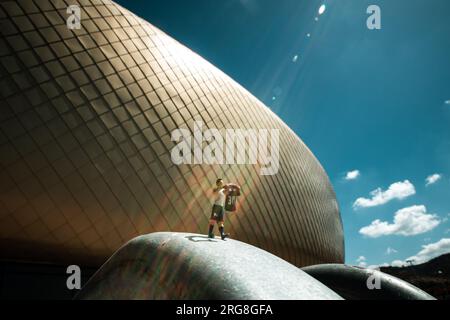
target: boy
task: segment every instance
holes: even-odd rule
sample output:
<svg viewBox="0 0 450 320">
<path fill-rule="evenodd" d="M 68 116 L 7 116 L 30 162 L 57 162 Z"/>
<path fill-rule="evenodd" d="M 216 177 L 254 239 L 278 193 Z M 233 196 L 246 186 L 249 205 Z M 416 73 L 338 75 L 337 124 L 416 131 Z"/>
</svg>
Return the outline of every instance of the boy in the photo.
<svg viewBox="0 0 450 320">
<path fill-rule="evenodd" d="M 214 192 L 216 196 L 212 209 L 212 211 L 209 223 L 209 227 L 208 238 L 214 238 L 214 234 L 213 232 L 215 222 L 218 224 L 221 237 L 222 241 L 230 235 L 224 232 L 224 217 L 225 209 L 224 209 L 227 192 L 226 186 L 221 178 L 216 180 L 216 188 L 214 188 Z"/>
</svg>

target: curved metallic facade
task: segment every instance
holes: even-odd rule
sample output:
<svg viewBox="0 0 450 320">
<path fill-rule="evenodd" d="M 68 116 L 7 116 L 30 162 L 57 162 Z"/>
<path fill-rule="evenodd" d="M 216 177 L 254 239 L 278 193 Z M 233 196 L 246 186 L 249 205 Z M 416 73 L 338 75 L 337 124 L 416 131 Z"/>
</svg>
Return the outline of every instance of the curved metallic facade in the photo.
<svg viewBox="0 0 450 320">
<path fill-rule="evenodd" d="M 324 170 L 305 144 L 271 111 L 242 87 L 206 61 L 150 24 L 111 1 L 38 1 L 24 0 L 0 2 L 1 35 L 0 44 L 0 167 L 0 259 L 82 262 L 95 265 L 101 263 L 126 241 L 140 234 L 158 231 L 181 231 L 206 233 L 210 210 L 210 190 L 217 176 L 242 185 L 239 212 L 227 216 L 227 228 L 234 238 L 263 248 L 298 266 L 330 262 L 343 262 L 344 250 L 342 225 L 335 195 Z M 202 121 L 207 128 L 275 128 L 280 130 L 280 169 L 274 176 L 260 176 L 258 165 L 173 165 L 170 156 L 172 131 L 177 128 L 191 128 L 195 120 Z M 81 8 L 81 29 L 69 30 L 66 25 L 68 5 L 78 3 Z"/>
</svg>

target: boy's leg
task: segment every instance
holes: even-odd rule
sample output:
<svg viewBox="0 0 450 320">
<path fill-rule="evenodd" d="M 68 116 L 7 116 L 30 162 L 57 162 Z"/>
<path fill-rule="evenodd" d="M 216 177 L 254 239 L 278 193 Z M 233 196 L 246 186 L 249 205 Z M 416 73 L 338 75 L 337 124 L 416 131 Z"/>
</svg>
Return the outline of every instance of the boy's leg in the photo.
<svg viewBox="0 0 450 320">
<path fill-rule="evenodd" d="M 227 233 L 225 233 L 224 228 L 224 223 L 225 222 L 221 221 L 217 223 L 219 224 L 219 229 L 221 236 L 222 240 L 223 240 L 228 237 L 229 237 L 229 234 Z"/>
<path fill-rule="evenodd" d="M 209 223 L 209 227 L 208 236 L 210 238 L 214 238 L 214 233 L 213 233 L 215 221 L 211 219 Z"/>
<path fill-rule="evenodd" d="M 214 225 L 217 221 L 217 215 L 215 205 L 213 205 L 211 214 L 209 222 L 209 226 L 208 237 L 210 238 L 214 238 L 214 232 L 213 234 L 214 226 Z"/>
</svg>

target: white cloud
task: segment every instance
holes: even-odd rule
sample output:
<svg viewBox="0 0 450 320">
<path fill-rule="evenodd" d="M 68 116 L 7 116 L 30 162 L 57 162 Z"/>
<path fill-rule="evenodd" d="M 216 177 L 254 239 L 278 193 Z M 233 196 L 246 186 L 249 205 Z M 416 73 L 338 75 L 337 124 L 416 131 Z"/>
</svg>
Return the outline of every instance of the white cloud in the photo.
<svg viewBox="0 0 450 320">
<path fill-rule="evenodd" d="M 386 254 L 388 255 L 393 254 L 399 252 L 393 248 L 389 247 L 386 249 Z"/>
<path fill-rule="evenodd" d="M 367 269 L 375 270 L 379 270 L 379 266 L 377 265 L 370 265 L 366 267 L 368 268 Z"/>
<path fill-rule="evenodd" d="M 439 174 L 435 173 L 436 174 L 429 175 L 426 179 L 426 186 L 428 186 L 435 183 L 443 177 Z"/>
<path fill-rule="evenodd" d="M 298 55 L 294 55 L 292 59 L 293 60 L 291 61 L 295 63 L 298 59 Z"/>
<path fill-rule="evenodd" d="M 450 105 L 450 100 L 446 100 L 444 103 L 448 105 Z"/>
<path fill-rule="evenodd" d="M 413 184 L 408 180 L 401 182 L 396 182 L 390 185 L 388 189 L 384 192 L 380 187 L 374 190 L 369 194 L 373 197 L 370 199 L 360 197 L 354 202 L 353 206 L 355 209 L 361 207 L 371 207 L 381 205 L 386 203 L 394 199 L 398 199 L 400 200 L 415 194 L 415 188 Z"/>
<path fill-rule="evenodd" d="M 412 261 L 413 264 L 419 264 L 424 263 L 443 254 L 450 253 L 450 238 L 442 238 L 442 239 L 434 243 L 422 245 L 422 250 L 415 255 L 408 258 L 403 261 L 399 260 L 395 260 L 390 264 L 393 266 L 399 266 L 408 265 L 407 261 Z"/>
<path fill-rule="evenodd" d="M 407 259 L 410 260 L 414 260 L 416 264 L 417 263 L 422 263 L 441 255 L 450 252 L 450 238 L 443 238 L 437 242 L 425 245 L 422 246 L 422 250 L 417 254 L 416 255 L 409 258 Z"/>
<path fill-rule="evenodd" d="M 387 267 L 391 266 L 389 264 L 385 262 L 386 263 L 384 263 L 380 265 L 370 265 L 366 268 L 369 269 L 376 270 L 380 270 L 381 267 Z"/>
<path fill-rule="evenodd" d="M 392 260 L 391 266 L 396 267 L 401 267 L 407 264 L 404 261 L 400 260 L 394 260 L 393 262 Z"/>
<path fill-rule="evenodd" d="M 411 236 L 427 232 L 433 229 L 441 223 L 437 216 L 426 212 L 426 207 L 422 205 L 415 205 L 398 210 L 394 215 L 394 221 L 391 223 L 385 221 L 375 220 L 368 226 L 363 227 L 358 231 L 363 235 L 374 238 L 389 235 L 394 235 Z"/>
<path fill-rule="evenodd" d="M 366 259 L 364 256 L 359 256 L 357 260 L 355 261 L 359 264 L 357 265 L 361 267 L 365 267 L 367 266 Z"/>
<path fill-rule="evenodd" d="M 360 175 L 360 171 L 358 170 L 352 170 L 354 171 L 350 171 L 346 173 L 345 180 L 353 180 L 359 177 Z"/>
</svg>

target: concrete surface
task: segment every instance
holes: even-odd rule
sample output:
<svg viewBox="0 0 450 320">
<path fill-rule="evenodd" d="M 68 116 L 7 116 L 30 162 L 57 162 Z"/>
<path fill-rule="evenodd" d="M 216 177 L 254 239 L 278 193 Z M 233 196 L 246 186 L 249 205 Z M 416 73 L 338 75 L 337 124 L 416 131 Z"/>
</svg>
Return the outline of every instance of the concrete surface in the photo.
<svg viewBox="0 0 450 320">
<path fill-rule="evenodd" d="M 140 236 L 131 240 L 119 249 L 99 270 L 82 289 L 76 298 L 81 299 L 257 299 L 342 299 L 339 295 L 297 267 L 265 251 L 242 242 L 231 239 L 223 241 L 219 238 L 208 239 L 206 235 L 183 233 L 160 232 Z"/>
<path fill-rule="evenodd" d="M 302 268 L 302 270 L 315 278 L 339 294 L 346 299 L 359 300 L 434 300 L 435 298 L 422 290 L 403 280 L 380 271 L 340 264 L 322 264 Z"/>
</svg>

